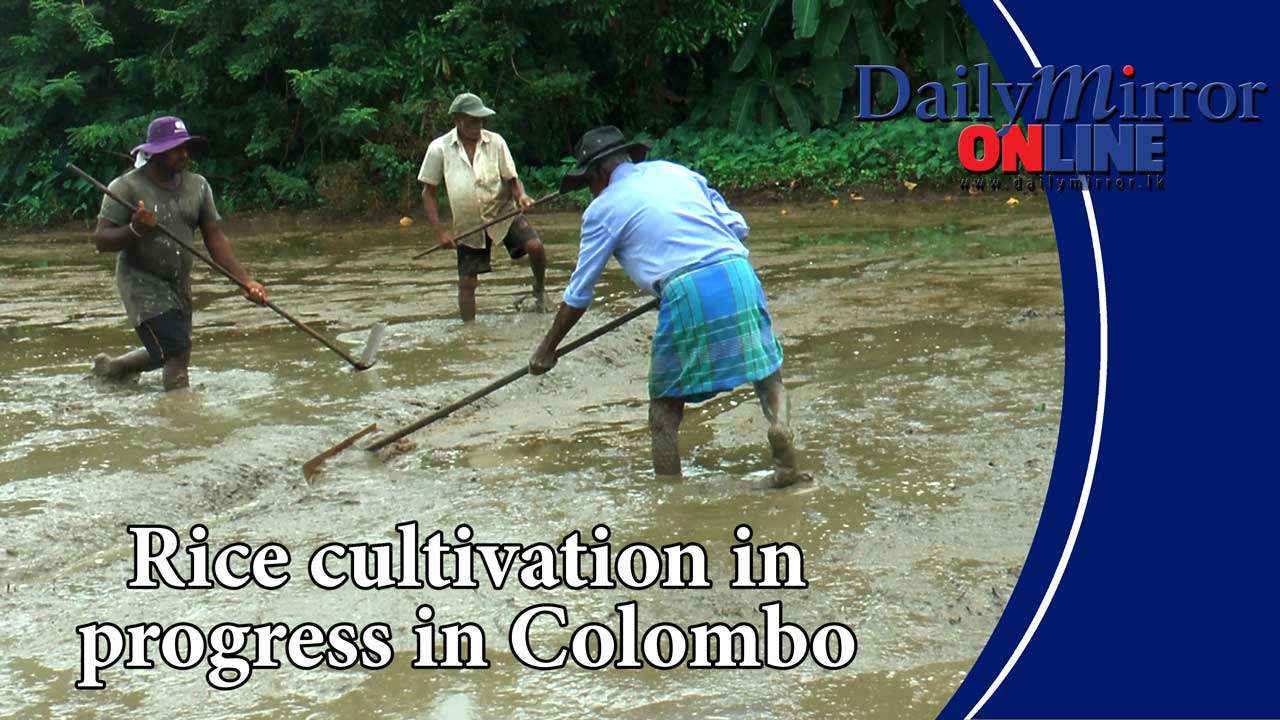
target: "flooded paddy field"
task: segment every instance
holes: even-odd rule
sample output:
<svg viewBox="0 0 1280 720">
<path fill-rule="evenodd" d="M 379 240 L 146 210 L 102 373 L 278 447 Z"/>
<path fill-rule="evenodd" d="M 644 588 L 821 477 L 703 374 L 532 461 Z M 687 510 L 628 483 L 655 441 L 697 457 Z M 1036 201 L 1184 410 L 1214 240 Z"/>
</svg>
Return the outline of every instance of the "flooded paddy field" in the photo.
<svg viewBox="0 0 1280 720">
<path fill-rule="evenodd" d="M 1019 574 L 1047 487 L 1058 425 L 1064 359 L 1060 276 L 1047 209 L 1041 200 L 1009 208 L 993 198 L 748 208 L 751 258 L 763 281 L 782 345 L 802 466 L 816 481 L 781 491 L 765 490 L 768 463 L 764 421 L 749 387 L 690 408 L 682 428 L 683 482 L 656 482 L 650 474 L 645 377 L 654 314 L 646 315 L 560 361 L 550 375 L 522 380 L 412 436 L 413 447 L 385 459 L 354 449 L 336 456 L 308 483 L 301 463 L 372 421 L 387 429 L 412 421 L 526 364 L 552 317 L 518 309 L 530 281 L 527 267 L 495 251 L 494 272 L 480 279 L 477 324 L 457 321 L 454 260 L 449 252 L 409 261 L 426 243 L 426 228 L 263 221 L 226 225 L 239 256 L 269 288 L 275 301 L 358 351 L 373 322 L 390 323 L 377 367 L 362 374 L 197 264 L 191 392 L 163 393 L 158 372 L 119 386 L 88 378 L 92 356 L 134 348 L 112 281 L 113 256 L 95 254 L 87 233 L 0 236 L 0 631 L 0 716 L 30 718 L 924 718 L 936 715 L 983 646 Z M 698 542 L 708 549 L 713 590 L 529 590 L 511 582 L 501 590 L 320 590 L 306 580 L 306 556 L 323 542 L 388 542 L 406 520 L 446 534 L 465 521 L 479 542 L 558 543 L 566 534 L 608 524 L 614 544 Z M 759 604 L 781 599 L 786 620 L 812 631 L 826 622 L 844 622 L 858 634 L 857 657 L 845 670 L 827 671 L 809 662 L 789 671 L 533 670 L 515 661 L 506 630 L 520 609 L 539 602 L 564 605 L 571 628 L 591 620 L 616 624 L 615 603 L 636 599 L 640 623 L 761 622 Z M 178 623 L 389 623 L 397 658 L 384 670 L 260 669 L 237 691 L 216 691 L 206 684 L 207 669 L 105 670 L 106 690 L 77 692 L 80 623 Z M 209 544 L 280 542 L 293 550 L 292 581 L 281 590 L 131 590 L 130 524 L 164 524 L 183 532 L 198 522 L 209 527 Z M 750 523 L 757 542 L 795 542 L 805 550 L 806 590 L 729 590 L 733 529 Z M 473 621 L 486 629 L 488 670 L 412 669 L 414 608 L 431 603 L 438 623 Z M 530 220 L 547 244 L 553 298 L 574 266 L 578 215 L 533 213 Z M 593 305 L 571 337 L 624 313 L 647 299 L 611 264 Z M 544 654 L 568 640 L 568 631 L 544 621 L 535 636 Z"/>
</svg>

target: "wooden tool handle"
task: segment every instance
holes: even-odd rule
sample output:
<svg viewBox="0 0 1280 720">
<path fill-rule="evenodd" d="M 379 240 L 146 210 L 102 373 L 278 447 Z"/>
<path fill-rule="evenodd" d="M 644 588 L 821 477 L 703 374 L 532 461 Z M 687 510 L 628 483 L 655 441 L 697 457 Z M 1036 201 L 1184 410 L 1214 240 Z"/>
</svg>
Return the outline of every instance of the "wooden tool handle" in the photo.
<svg viewBox="0 0 1280 720">
<path fill-rule="evenodd" d="M 281 316 L 340 356 L 354 367 L 361 370 L 366 369 L 361 363 L 332 341 L 268 299 L 264 304 Z M 226 268 L 188 243 L 179 238 L 163 224 L 157 223 L 157 229 L 175 242 L 186 251 L 198 258 L 246 292 L 250 291 L 249 286 Z M 132 210 L 130 204 L 103 184 L 72 163 L 67 163 L 67 169 L 84 179 L 111 199 Z"/>
<path fill-rule="evenodd" d="M 398 430 L 366 447 L 367 451 L 376 451 L 431 424 L 521 378 L 529 373 L 529 368 L 526 363 L 524 366 L 457 401 L 426 416 Z M 661 300 L 654 298 L 648 302 L 601 326 L 558 349 L 556 353 L 557 359 L 573 351 L 645 313 L 659 306 Z"/>
<path fill-rule="evenodd" d="M 528 208 L 515 210 L 462 233 L 454 236 L 455 241 L 486 229 L 498 223 L 517 216 L 541 203 L 548 201 L 557 197 L 562 193 L 555 192 L 532 202 Z M 444 247 L 438 244 L 414 256 L 415 260 L 426 256 Z"/>
</svg>

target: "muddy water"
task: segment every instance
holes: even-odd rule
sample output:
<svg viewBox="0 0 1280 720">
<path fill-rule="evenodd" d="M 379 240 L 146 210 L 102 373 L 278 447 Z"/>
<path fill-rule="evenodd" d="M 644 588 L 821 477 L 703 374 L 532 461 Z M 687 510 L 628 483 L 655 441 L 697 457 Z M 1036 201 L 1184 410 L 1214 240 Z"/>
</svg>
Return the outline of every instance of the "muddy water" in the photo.
<svg viewBox="0 0 1280 720">
<path fill-rule="evenodd" d="M 334 458 L 310 484 L 301 477 L 301 462 L 371 421 L 392 427 L 427 413 L 524 364 L 550 319 L 512 309 L 528 285 L 528 269 L 498 256 L 479 292 L 480 321 L 467 328 L 455 319 L 452 260 L 439 254 L 410 263 L 425 236 L 421 227 L 340 227 L 291 222 L 229 225 L 240 256 L 268 283 L 277 301 L 358 350 L 373 321 L 391 322 L 376 370 L 354 374 L 335 356 L 198 268 L 192 393 L 163 394 L 155 372 L 122 387 L 85 379 L 91 356 L 132 347 L 110 279 L 111 258 L 94 254 L 82 234 L 7 237 L 0 241 L 0 413 L 0 717 L 397 718 L 892 718 L 932 716 L 958 684 L 996 621 L 1019 572 L 1043 499 L 1054 449 L 1061 392 L 1063 336 L 1059 274 L 1046 207 L 1029 201 L 1014 209 L 986 199 L 750 209 L 752 258 L 763 279 L 784 349 L 797 436 L 814 485 L 766 492 L 764 426 L 749 389 L 719 397 L 688 411 L 681 440 L 688 475 L 681 484 L 655 483 L 649 476 L 644 380 L 651 315 L 569 356 L 547 377 L 526 379 L 414 436 L 415 449 L 381 461 L 354 450 Z M 305 558 L 324 541 L 383 542 L 407 520 L 447 531 L 467 521 L 480 541 L 557 543 L 566 533 L 608 523 L 615 543 L 699 541 L 709 550 L 713 591 L 533 591 L 520 588 L 436 591 L 320 591 L 305 580 Z M 858 658 L 835 673 L 808 663 L 792 671 L 534 671 L 513 660 L 505 630 L 520 608 L 543 601 L 565 605 L 571 625 L 612 620 L 614 603 L 638 599 L 640 623 L 762 622 L 757 605 L 782 599 L 785 619 L 811 630 L 837 620 L 858 632 Z M 76 692 L 79 623 L 176 622 L 390 623 L 397 659 L 383 671 L 261 670 L 233 693 L 208 689 L 204 668 L 106 671 L 107 690 Z M 129 523 L 164 523 L 183 530 L 200 521 L 210 528 L 211 544 L 281 542 L 294 550 L 293 581 L 282 590 L 130 591 Z M 759 542 L 793 541 L 804 547 L 808 590 L 727 590 L 733 527 L 749 522 Z M 438 623 L 471 621 L 487 629 L 490 670 L 465 672 L 412 669 L 414 607 L 432 604 Z M 549 283 L 561 288 L 574 261 L 576 215 L 541 215 L 534 220 L 551 252 Z M 644 301 L 616 267 L 607 272 L 584 330 Z M 535 638 L 545 653 L 567 635 L 544 622 Z"/>
</svg>

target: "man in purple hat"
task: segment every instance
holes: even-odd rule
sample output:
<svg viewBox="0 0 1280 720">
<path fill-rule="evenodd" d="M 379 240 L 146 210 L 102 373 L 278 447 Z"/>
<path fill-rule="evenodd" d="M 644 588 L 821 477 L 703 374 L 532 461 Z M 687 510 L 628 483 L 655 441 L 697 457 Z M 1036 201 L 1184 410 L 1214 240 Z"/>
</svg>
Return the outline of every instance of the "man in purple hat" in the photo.
<svg viewBox="0 0 1280 720">
<path fill-rule="evenodd" d="M 184 122 L 175 116 L 158 117 L 149 124 L 146 141 L 133 149 L 135 168 L 110 182 L 109 189 L 130 203 L 132 210 L 104 195 L 93 239 L 99 252 L 118 252 L 115 275 L 117 287 L 128 317 L 144 347 L 114 358 L 102 353 L 94 359 L 93 374 L 106 379 L 119 380 L 162 367 L 165 390 L 187 387 L 192 321 L 191 271 L 194 257 L 156 229 L 161 223 L 178 237 L 193 246 L 197 227 L 212 258 L 249 286 L 248 299 L 261 304 L 267 300 L 266 289 L 239 264 L 221 227 L 211 188 L 205 178 L 188 170 L 191 150 L 208 146 L 204 138 L 189 134 Z"/>
</svg>

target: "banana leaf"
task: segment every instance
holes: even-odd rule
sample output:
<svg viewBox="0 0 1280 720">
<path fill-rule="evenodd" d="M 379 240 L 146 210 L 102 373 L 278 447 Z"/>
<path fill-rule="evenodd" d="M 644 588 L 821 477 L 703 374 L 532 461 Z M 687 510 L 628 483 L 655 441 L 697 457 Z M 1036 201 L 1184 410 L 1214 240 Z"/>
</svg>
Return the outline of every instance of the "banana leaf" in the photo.
<svg viewBox="0 0 1280 720">
<path fill-rule="evenodd" d="M 807 135 L 811 129 L 811 122 L 808 114 L 790 86 L 781 81 L 773 85 L 773 91 L 786 116 L 789 127 L 801 135 Z"/>
<path fill-rule="evenodd" d="M 835 54 L 839 48 L 842 40 L 847 32 L 852 14 L 852 7 L 846 3 L 824 14 L 821 24 L 814 38 L 813 47 L 813 56 L 820 58 L 829 57 Z"/>
<path fill-rule="evenodd" d="M 740 85 L 736 91 L 730 105 L 730 122 L 735 132 L 741 133 L 750 130 L 755 124 L 756 111 L 764 88 L 758 80 L 753 79 Z"/>
<path fill-rule="evenodd" d="M 734 73 L 741 72 L 753 59 L 764 32 L 780 0 L 771 0 L 761 11 L 756 21 L 744 37 L 738 48 L 730 67 L 730 71 Z"/>
<path fill-rule="evenodd" d="M 820 0 L 793 0 L 792 7 L 793 34 L 795 38 L 812 38 L 818 29 L 821 5 Z"/>
</svg>

